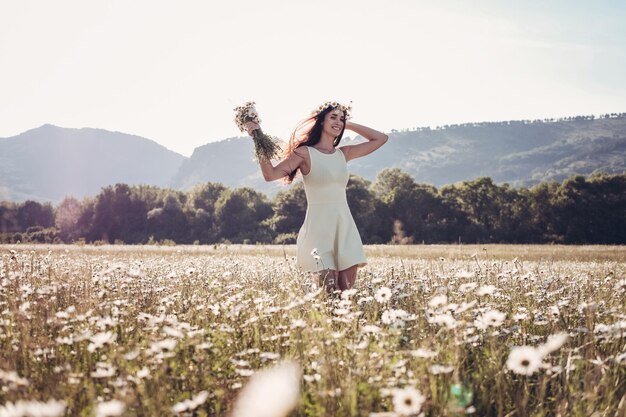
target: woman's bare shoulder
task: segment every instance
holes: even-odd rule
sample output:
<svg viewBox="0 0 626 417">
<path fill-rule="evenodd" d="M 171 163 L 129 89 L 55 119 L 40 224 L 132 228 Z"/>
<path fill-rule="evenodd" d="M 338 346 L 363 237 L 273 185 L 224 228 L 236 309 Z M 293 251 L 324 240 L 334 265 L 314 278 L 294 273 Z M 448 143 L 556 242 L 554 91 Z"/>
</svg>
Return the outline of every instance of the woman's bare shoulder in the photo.
<svg viewBox="0 0 626 417">
<path fill-rule="evenodd" d="M 302 146 L 295 149 L 293 153 L 301 159 L 298 165 L 303 174 L 306 175 L 309 173 L 310 159 L 309 150 L 307 146 Z"/>
<path fill-rule="evenodd" d="M 300 156 L 304 156 L 309 154 L 309 150 L 307 145 L 303 146 L 297 148 L 292 152 Z"/>
<path fill-rule="evenodd" d="M 308 162 L 310 158 L 309 150 L 307 146 L 302 146 L 295 149 L 292 153 Z"/>
</svg>

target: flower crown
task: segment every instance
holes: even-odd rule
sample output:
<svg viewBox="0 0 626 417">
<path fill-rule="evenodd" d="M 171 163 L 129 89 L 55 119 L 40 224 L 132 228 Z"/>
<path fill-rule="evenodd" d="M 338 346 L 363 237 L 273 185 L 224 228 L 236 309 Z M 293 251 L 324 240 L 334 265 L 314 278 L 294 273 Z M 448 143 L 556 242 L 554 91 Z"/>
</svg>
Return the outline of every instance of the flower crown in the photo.
<svg viewBox="0 0 626 417">
<path fill-rule="evenodd" d="M 338 109 L 344 112 L 344 115 L 346 120 L 350 118 L 350 114 L 349 114 L 352 110 L 352 101 L 348 105 L 344 105 L 336 101 L 326 101 L 315 109 L 313 113 L 320 113 L 325 110 L 329 108 Z"/>
</svg>

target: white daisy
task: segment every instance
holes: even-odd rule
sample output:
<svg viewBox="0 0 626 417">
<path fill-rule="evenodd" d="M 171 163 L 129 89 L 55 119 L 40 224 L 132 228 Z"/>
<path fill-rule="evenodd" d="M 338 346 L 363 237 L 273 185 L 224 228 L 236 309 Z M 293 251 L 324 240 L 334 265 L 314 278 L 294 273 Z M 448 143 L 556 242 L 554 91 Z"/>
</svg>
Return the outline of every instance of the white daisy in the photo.
<svg viewBox="0 0 626 417">
<path fill-rule="evenodd" d="M 365 325 L 364 327 L 363 325 L 362 332 L 365 333 L 379 333 L 381 330 L 381 328 L 375 325 Z"/>
<path fill-rule="evenodd" d="M 471 309 L 477 304 L 477 300 L 473 300 L 469 302 L 464 302 L 454 310 L 455 315 L 456 314 L 460 314 L 466 311 Z"/>
<path fill-rule="evenodd" d="M 478 284 L 474 282 L 469 282 L 471 283 L 465 283 L 460 285 L 459 287 L 459 291 L 463 293 L 465 293 L 477 287 L 478 285 Z"/>
<path fill-rule="evenodd" d="M 385 310 L 382 315 L 381 318 L 381 322 L 385 324 L 390 324 L 392 323 L 392 319 L 390 310 Z"/>
<path fill-rule="evenodd" d="M 526 313 L 517 313 L 513 315 L 513 320 L 516 321 L 520 321 L 524 320 L 528 318 L 528 314 Z"/>
<path fill-rule="evenodd" d="M 66 406 L 64 402 L 58 401 L 53 399 L 45 403 L 37 401 L 24 401 L 22 400 L 18 401 L 14 404 L 10 402 L 0 406 L 0 416 L 30 416 L 53 417 L 59 417 L 64 414 Z"/>
<path fill-rule="evenodd" d="M 456 272 L 456 277 L 460 279 L 466 279 L 473 278 L 475 274 L 472 272 L 464 270 L 463 270 Z"/>
<path fill-rule="evenodd" d="M 118 400 L 113 400 L 97 403 L 96 407 L 95 412 L 96 417 L 109 417 L 118 416 L 122 415 L 125 410 L 125 404 Z"/>
<path fill-rule="evenodd" d="M 195 409 L 201 405 L 208 399 L 209 395 L 207 391 L 202 391 L 193 397 L 193 398 L 185 400 L 176 404 L 172 408 L 173 413 L 180 413 L 186 411 L 190 411 Z"/>
<path fill-rule="evenodd" d="M 338 316 L 342 316 L 346 315 L 350 313 L 350 310 L 345 308 L 338 308 L 333 310 L 333 313 Z"/>
<path fill-rule="evenodd" d="M 512 348 L 506 363 L 508 369 L 520 375 L 531 375 L 539 369 L 542 363 L 543 357 L 539 351 L 535 348 L 530 346 L 518 346 Z"/>
<path fill-rule="evenodd" d="M 506 314 L 496 310 L 489 310 L 476 319 L 474 323 L 477 328 L 484 330 L 490 327 L 497 327 L 501 325 L 506 317 Z"/>
<path fill-rule="evenodd" d="M 346 300 L 353 296 L 357 293 L 357 290 L 353 288 L 352 289 L 346 290 L 344 290 L 341 294 L 341 298 L 345 300 Z"/>
<path fill-rule="evenodd" d="M 290 327 L 291 329 L 300 328 L 304 328 L 306 327 L 306 323 L 304 320 L 300 319 L 293 319 L 291 324 Z"/>
<path fill-rule="evenodd" d="M 250 369 L 242 369 L 236 368 L 235 371 L 238 375 L 245 377 L 248 377 L 253 375 L 254 373 L 254 371 Z"/>
<path fill-rule="evenodd" d="M 300 388 L 301 370 L 299 365 L 293 362 L 283 362 L 274 367 L 257 372 L 243 389 L 235 402 L 232 417 L 241 417 L 255 416 L 262 417 L 285 417 L 294 409 L 298 402 L 300 395 Z"/>
<path fill-rule="evenodd" d="M 479 296 L 489 295 L 493 295 L 494 293 L 497 289 L 494 285 L 484 285 L 479 288 L 475 293 Z"/>
<path fill-rule="evenodd" d="M 259 358 L 263 360 L 276 360 L 280 359 L 280 354 L 273 352 L 262 352 L 259 354 Z"/>
<path fill-rule="evenodd" d="M 381 288 L 377 290 L 374 297 L 377 302 L 384 303 L 390 300 L 391 296 L 391 289 L 387 287 L 381 287 Z"/>
<path fill-rule="evenodd" d="M 622 279 L 616 283 L 614 287 L 615 290 L 621 292 L 626 292 L 626 279 Z"/>
<path fill-rule="evenodd" d="M 432 358 L 436 356 L 437 356 L 437 352 L 422 348 L 417 348 L 419 349 L 410 351 L 410 353 L 413 357 L 420 358 Z"/>
<path fill-rule="evenodd" d="M 447 303 L 447 296 L 445 295 L 439 295 L 434 297 L 429 301 L 428 306 L 432 308 L 435 308 L 439 306 L 444 305 Z"/>
<path fill-rule="evenodd" d="M 452 366 L 448 366 L 436 364 L 435 364 L 431 366 L 430 370 L 432 374 L 436 375 L 441 374 L 445 374 L 450 373 L 454 371 L 454 367 Z"/>
<path fill-rule="evenodd" d="M 559 334 L 550 335 L 545 343 L 537 348 L 540 353 L 545 356 L 557 350 L 566 342 L 569 337 L 567 333 L 557 333 Z"/>
<path fill-rule="evenodd" d="M 412 387 L 407 387 L 402 389 L 394 389 L 392 402 L 393 402 L 395 414 L 396 413 L 401 416 L 407 416 L 414 415 L 419 413 L 425 400 L 425 398 L 420 391 Z"/>
<path fill-rule="evenodd" d="M 95 371 L 90 374 L 92 378 L 106 378 L 113 377 L 116 373 L 116 368 L 109 364 L 108 363 L 98 362 L 96 365 L 96 371 Z"/>
<path fill-rule="evenodd" d="M 433 324 L 439 324 L 437 325 L 445 326 L 449 329 L 453 329 L 457 327 L 458 323 L 457 321 L 452 315 L 448 314 L 438 314 L 429 319 L 428 321 Z"/>
</svg>

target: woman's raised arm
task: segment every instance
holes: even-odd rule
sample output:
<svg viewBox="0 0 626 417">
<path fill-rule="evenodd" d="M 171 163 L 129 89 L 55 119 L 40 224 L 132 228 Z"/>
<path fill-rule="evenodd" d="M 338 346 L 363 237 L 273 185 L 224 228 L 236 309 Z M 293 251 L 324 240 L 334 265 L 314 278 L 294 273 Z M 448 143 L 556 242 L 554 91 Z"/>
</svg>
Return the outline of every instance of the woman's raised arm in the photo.
<svg viewBox="0 0 626 417">
<path fill-rule="evenodd" d="M 285 177 L 295 170 L 301 167 L 304 160 L 304 149 L 297 149 L 289 155 L 275 166 L 273 166 L 271 162 L 263 159 L 259 159 L 259 162 L 264 179 L 268 182 L 277 180 Z M 252 132 L 256 129 L 260 127 L 256 122 L 247 122 L 246 127 L 249 135 L 252 136 Z"/>
<path fill-rule="evenodd" d="M 346 157 L 346 161 L 367 155 L 379 148 L 387 142 L 388 136 L 383 133 L 365 126 L 360 125 L 347 120 L 345 128 L 358 134 L 368 140 L 367 142 L 355 145 L 351 145 L 343 146 L 344 154 Z"/>
</svg>

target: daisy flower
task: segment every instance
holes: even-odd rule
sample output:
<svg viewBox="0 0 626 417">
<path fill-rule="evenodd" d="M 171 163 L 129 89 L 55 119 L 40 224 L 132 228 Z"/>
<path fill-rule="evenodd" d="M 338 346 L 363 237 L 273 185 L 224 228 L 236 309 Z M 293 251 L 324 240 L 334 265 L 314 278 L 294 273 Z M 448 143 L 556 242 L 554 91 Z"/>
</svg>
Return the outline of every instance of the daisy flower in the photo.
<svg viewBox="0 0 626 417">
<path fill-rule="evenodd" d="M 501 325 L 506 317 L 506 314 L 496 310 L 489 310 L 482 315 L 476 319 L 474 323 L 476 327 L 483 330 L 489 327 L 497 327 Z"/>
<path fill-rule="evenodd" d="M 125 410 L 125 404 L 118 400 L 112 400 L 110 401 L 101 402 L 96 405 L 95 413 L 96 417 L 111 417 L 118 416 L 122 415 Z"/>
<path fill-rule="evenodd" d="M 506 363 L 508 369 L 518 374 L 529 376 L 536 372 L 540 367 L 542 363 L 543 357 L 539 350 L 531 346 L 517 346 L 512 348 Z"/>
<path fill-rule="evenodd" d="M 374 297 L 376 301 L 380 303 L 384 303 L 390 300 L 391 296 L 391 289 L 387 287 L 381 287 L 381 288 L 377 290 Z"/>
<path fill-rule="evenodd" d="M 432 308 L 435 308 L 439 306 L 445 305 L 447 302 L 447 296 L 445 295 L 439 295 L 434 297 L 429 301 L 428 306 Z"/>
<path fill-rule="evenodd" d="M 493 295 L 494 293 L 497 289 L 494 285 L 484 285 L 477 290 L 476 293 L 479 296 L 489 295 Z"/>
<path fill-rule="evenodd" d="M 235 403 L 232 415 L 234 417 L 246 417 L 250 416 L 267 417 L 285 417 L 295 408 L 299 400 L 301 372 L 300 366 L 293 362 L 287 361 L 281 363 L 274 367 L 257 372 L 242 390 Z"/>
<path fill-rule="evenodd" d="M 392 402 L 393 402 L 395 414 L 396 413 L 401 416 L 407 416 L 414 415 L 419 413 L 425 400 L 425 398 L 420 391 L 412 387 L 407 387 L 402 389 L 394 389 Z"/>
<path fill-rule="evenodd" d="M 185 400 L 176 404 L 172 407 L 172 411 L 177 414 L 186 411 L 191 411 L 195 409 L 204 403 L 208 399 L 209 395 L 207 391 L 202 391 L 193 397 L 193 398 Z"/>
<path fill-rule="evenodd" d="M 557 333 L 559 334 L 550 335 L 545 343 L 537 348 L 540 353 L 545 356 L 557 350 L 566 342 L 569 337 L 567 333 Z"/>
</svg>

